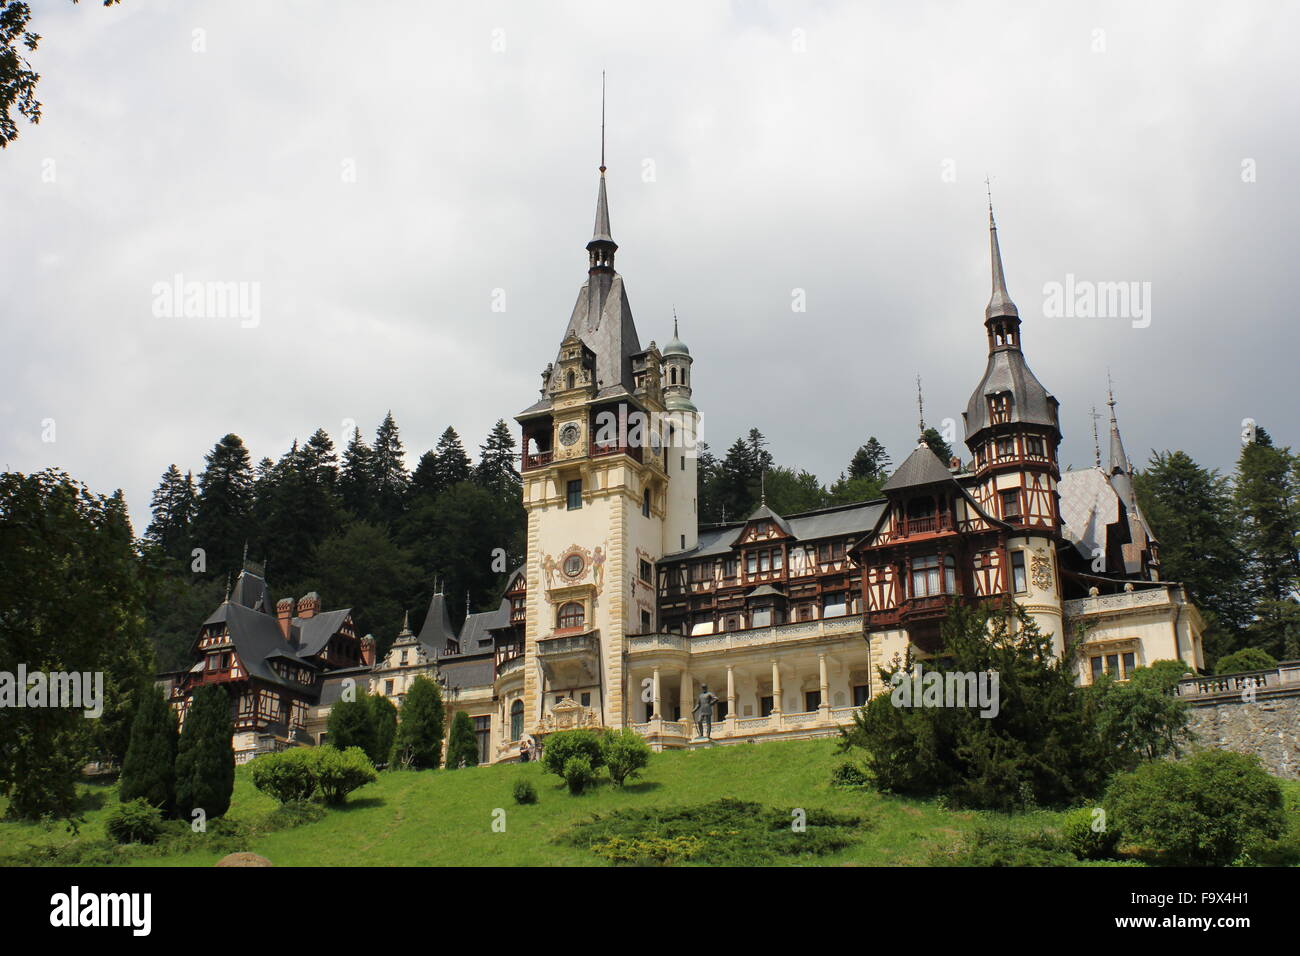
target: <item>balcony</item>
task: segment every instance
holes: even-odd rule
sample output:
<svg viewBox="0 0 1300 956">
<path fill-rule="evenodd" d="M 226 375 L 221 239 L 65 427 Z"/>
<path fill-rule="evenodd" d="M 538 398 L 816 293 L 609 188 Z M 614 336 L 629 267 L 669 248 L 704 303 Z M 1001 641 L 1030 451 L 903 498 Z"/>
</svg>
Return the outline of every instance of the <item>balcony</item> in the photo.
<svg viewBox="0 0 1300 956">
<path fill-rule="evenodd" d="M 553 460 L 553 451 L 542 451 L 535 454 L 531 454 L 525 453 L 521 455 L 521 470 L 526 471 L 546 466 Z"/>
<path fill-rule="evenodd" d="M 548 679 L 556 686 L 583 686 L 598 682 L 600 670 L 599 665 L 599 640 L 592 630 L 579 633 L 551 637 L 537 641 L 537 657 Z"/>
<path fill-rule="evenodd" d="M 589 455 L 593 458 L 622 454 L 627 454 L 638 462 L 642 462 L 642 447 L 620 443 L 600 444 L 592 442 L 589 448 Z"/>
</svg>

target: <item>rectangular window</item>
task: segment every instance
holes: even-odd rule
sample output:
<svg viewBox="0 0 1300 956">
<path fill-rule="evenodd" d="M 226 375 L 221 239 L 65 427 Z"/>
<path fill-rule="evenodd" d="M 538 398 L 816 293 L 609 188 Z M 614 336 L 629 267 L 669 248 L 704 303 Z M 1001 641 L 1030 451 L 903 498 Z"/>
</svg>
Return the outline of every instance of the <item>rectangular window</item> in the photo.
<svg viewBox="0 0 1300 956">
<path fill-rule="evenodd" d="M 732 581 L 737 577 L 739 568 L 739 563 L 737 559 L 733 558 L 727 558 L 724 563 L 723 577 Z"/>
<path fill-rule="evenodd" d="M 1014 438 L 1000 438 L 997 443 L 997 452 L 1000 459 L 1010 458 L 1015 456 Z"/>
<path fill-rule="evenodd" d="M 852 688 L 853 692 L 854 707 L 862 707 L 867 703 L 869 690 L 868 685 L 856 685 Z"/>
<path fill-rule="evenodd" d="M 640 611 L 641 633 L 651 633 L 652 627 L 651 612 L 644 609 Z"/>
<path fill-rule="evenodd" d="M 581 479 L 568 480 L 567 487 L 567 510 L 577 510 L 581 508 L 582 504 L 582 483 Z"/>
<path fill-rule="evenodd" d="M 773 696 L 760 696 L 759 701 L 760 717 L 765 717 L 770 716 L 773 711 Z"/>
<path fill-rule="evenodd" d="M 746 564 L 747 572 L 750 576 L 756 574 L 758 570 L 758 557 L 756 552 L 749 552 L 746 557 Z"/>
<path fill-rule="evenodd" d="M 581 705 L 585 707 L 589 707 L 591 703 L 591 692 L 584 692 L 581 696 L 580 701 Z"/>
<path fill-rule="evenodd" d="M 808 712 L 816 711 L 821 705 L 821 695 L 820 691 L 808 691 L 804 693 L 805 701 L 805 711 Z"/>
<path fill-rule="evenodd" d="M 1123 677 L 1126 679 L 1130 678 L 1135 668 L 1135 652 L 1127 652 L 1122 655 Z"/>
<path fill-rule="evenodd" d="M 388 678 L 385 682 L 385 695 L 389 696 L 393 695 L 394 691 L 394 680 Z"/>
<path fill-rule="evenodd" d="M 479 716 L 473 718 L 478 746 L 478 758 L 480 764 L 484 764 L 489 760 L 490 726 L 491 720 L 490 716 Z"/>
<path fill-rule="evenodd" d="M 1029 455 L 1037 457 L 1045 457 L 1045 448 L 1043 439 L 1039 437 L 1029 437 L 1027 440 L 1027 450 Z"/>
<path fill-rule="evenodd" d="M 937 555 L 930 555 L 914 558 L 912 564 L 912 590 L 911 597 L 917 598 L 941 594 L 939 559 Z"/>
<path fill-rule="evenodd" d="M 1002 516 L 1007 519 L 1021 517 L 1021 511 L 1019 489 L 1014 490 L 1004 491 L 1000 493 L 1001 498 Z"/>
<path fill-rule="evenodd" d="M 751 627 L 761 627 L 770 626 L 772 622 L 772 608 L 768 606 L 754 608 L 751 617 Z"/>
<path fill-rule="evenodd" d="M 1094 683 L 1103 673 L 1103 659 L 1099 656 L 1090 658 L 1091 678 Z"/>
<path fill-rule="evenodd" d="M 652 581 L 652 568 L 650 562 L 643 560 L 639 560 L 639 572 L 641 580 L 648 583 Z"/>
<path fill-rule="evenodd" d="M 1119 659 L 1118 655 L 1106 655 L 1106 671 L 1111 677 L 1118 678 L 1121 676 L 1119 670 Z"/>
<path fill-rule="evenodd" d="M 1014 593 L 1022 593 L 1028 591 L 1027 584 L 1026 569 L 1024 552 L 1020 550 L 1012 551 L 1011 560 Z"/>
<path fill-rule="evenodd" d="M 778 571 L 783 569 L 783 553 L 781 549 L 777 549 L 772 552 L 772 569 Z"/>
</svg>

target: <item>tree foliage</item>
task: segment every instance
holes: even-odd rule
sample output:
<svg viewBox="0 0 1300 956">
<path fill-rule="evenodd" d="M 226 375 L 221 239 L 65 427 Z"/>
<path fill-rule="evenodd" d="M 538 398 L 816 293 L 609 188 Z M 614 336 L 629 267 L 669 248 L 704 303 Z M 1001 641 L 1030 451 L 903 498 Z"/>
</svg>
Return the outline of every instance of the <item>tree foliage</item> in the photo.
<svg viewBox="0 0 1300 956">
<path fill-rule="evenodd" d="M 228 810 L 233 792 L 235 767 L 232 739 L 231 703 L 226 692 L 220 685 L 209 684 L 200 687 L 193 693 L 178 743 L 176 763 L 176 808 L 183 819 L 191 819 L 195 810 L 202 810 L 207 819 L 220 817 Z"/>
</svg>

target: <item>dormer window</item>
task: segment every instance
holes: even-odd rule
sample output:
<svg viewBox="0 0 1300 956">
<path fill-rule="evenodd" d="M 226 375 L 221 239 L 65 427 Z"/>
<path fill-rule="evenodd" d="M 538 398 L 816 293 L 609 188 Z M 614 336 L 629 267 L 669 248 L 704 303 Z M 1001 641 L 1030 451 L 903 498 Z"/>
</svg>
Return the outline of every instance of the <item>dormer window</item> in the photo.
<svg viewBox="0 0 1300 956">
<path fill-rule="evenodd" d="M 1011 421 L 1012 399 L 1011 393 L 1005 392 L 989 396 L 989 407 L 990 421 L 994 424 L 1005 423 Z"/>
</svg>

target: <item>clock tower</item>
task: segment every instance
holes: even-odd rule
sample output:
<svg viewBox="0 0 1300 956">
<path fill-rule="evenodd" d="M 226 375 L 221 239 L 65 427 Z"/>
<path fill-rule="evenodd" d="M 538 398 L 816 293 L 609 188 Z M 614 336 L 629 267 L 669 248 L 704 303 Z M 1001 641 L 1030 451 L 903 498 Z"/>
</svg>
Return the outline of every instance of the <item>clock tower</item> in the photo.
<svg viewBox="0 0 1300 956">
<path fill-rule="evenodd" d="M 624 726 L 640 690 L 626 685 L 624 658 L 626 636 L 656 629 L 655 565 L 664 554 L 696 545 L 696 474 L 693 441 L 697 417 L 688 382 L 689 352 L 675 333 L 666 357 L 653 343 L 641 348 L 622 278 L 613 268 L 617 247 L 610 230 L 605 168 L 601 165 L 594 233 L 587 245 L 588 271 L 554 361 L 543 370 L 540 399 L 516 417 L 522 428 L 523 503 L 527 514 L 527 591 L 523 687 L 524 731 L 533 735 L 576 726 Z"/>
</svg>

